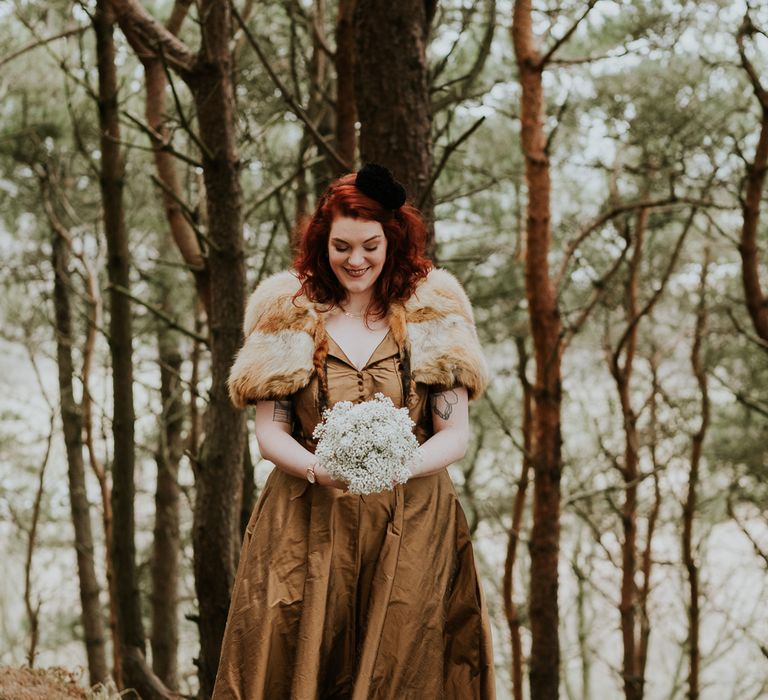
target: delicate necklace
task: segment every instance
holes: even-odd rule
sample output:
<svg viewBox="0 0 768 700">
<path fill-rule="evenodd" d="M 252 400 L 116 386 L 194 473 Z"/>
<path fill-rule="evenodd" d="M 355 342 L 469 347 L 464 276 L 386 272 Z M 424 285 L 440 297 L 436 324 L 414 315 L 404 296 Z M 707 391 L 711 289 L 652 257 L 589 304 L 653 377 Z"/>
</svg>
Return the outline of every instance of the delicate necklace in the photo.
<svg viewBox="0 0 768 700">
<path fill-rule="evenodd" d="M 357 314 L 351 313 L 347 311 L 342 307 L 338 307 L 341 309 L 345 316 L 352 318 L 363 318 L 364 314 L 363 313 Z"/>
</svg>

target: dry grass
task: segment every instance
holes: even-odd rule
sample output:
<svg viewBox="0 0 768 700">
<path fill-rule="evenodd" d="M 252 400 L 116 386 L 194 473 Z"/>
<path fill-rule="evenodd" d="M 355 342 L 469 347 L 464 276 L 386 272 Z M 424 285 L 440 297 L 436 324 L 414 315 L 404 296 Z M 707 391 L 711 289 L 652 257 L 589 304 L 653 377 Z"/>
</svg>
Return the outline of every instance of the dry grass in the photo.
<svg viewBox="0 0 768 700">
<path fill-rule="evenodd" d="M 76 674 L 64 668 L 32 669 L 26 667 L 16 668 L 2 667 L 0 671 L 0 700 L 86 700 L 88 696 L 85 690 L 78 685 L 78 678 Z"/>
</svg>

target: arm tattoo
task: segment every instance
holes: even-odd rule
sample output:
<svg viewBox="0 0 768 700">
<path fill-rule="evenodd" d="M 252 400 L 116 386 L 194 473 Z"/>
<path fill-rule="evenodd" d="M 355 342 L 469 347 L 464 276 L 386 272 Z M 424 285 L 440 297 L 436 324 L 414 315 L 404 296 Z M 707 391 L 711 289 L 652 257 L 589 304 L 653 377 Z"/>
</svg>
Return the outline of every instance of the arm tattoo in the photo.
<svg viewBox="0 0 768 700">
<path fill-rule="evenodd" d="M 281 422 L 291 424 L 292 422 L 292 402 L 289 400 L 274 400 L 273 419 L 274 422 Z"/>
<path fill-rule="evenodd" d="M 432 411 L 444 420 L 448 420 L 453 412 L 453 406 L 458 403 L 459 397 L 453 389 L 431 395 Z"/>
</svg>

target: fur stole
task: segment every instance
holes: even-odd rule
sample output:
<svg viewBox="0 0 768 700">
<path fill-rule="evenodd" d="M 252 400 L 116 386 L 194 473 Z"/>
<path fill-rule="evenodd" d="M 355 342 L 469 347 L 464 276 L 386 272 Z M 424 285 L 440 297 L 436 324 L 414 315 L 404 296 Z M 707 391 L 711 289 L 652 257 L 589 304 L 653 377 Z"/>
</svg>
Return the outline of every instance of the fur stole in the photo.
<svg viewBox="0 0 768 700">
<path fill-rule="evenodd" d="M 262 282 L 252 294 L 248 302 L 244 322 L 245 343 L 237 355 L 228 380 L 229 392 L 234 405 L 241 408 L 259 400 L 285 398 L 308 384 L 314 372 L 318 374 L 322 391 L 325 378 L 325 363 L 328 347 L 322 315 L 314 303 L 302 296 L 292 300 L 300 285 L 293 271 L 284 271 L 271 276 Z M 458 280 L 445 269 L 433 269 L 404 304 L 392 304 L 389 313 L 390 328 L 400 350 L 404 384 L 416 382 L 445 386 L 464 385 L 471 400 L 479 397 L 488 383 L 488 370 L 477 336 L 470 302 Z"/>
</svg>

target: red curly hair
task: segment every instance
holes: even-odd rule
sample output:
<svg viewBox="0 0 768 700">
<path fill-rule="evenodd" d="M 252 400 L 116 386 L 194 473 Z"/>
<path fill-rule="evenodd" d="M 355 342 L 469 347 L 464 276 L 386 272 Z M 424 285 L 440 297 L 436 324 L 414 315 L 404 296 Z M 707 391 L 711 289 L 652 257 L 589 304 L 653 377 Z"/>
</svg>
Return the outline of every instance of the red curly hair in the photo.
<svg viewBox="0 0 768 700">
<path fill-rule="evenodd" d="M 408 202 L 393 212 L 355 187 L 356 173 L 345 175 L 333 182 L 322 196 L 314 213 L 299 230 L 298 250 L 293 264 L 303 285 L 296 296 L 303 295 L 317 303 L 339 306 L 346 296 L 346 291 L 332 270 L 328 257 L 328 242 L 332 223 L 337 218 L 344 217 L 380 222 L 387 241 L 386 259 L 381 273 L 377 279 L 368 311 L 375 310 L 378 315 L 384 315 L 393 301 L 403 302 L 411 296 L 420 280 L 426 277 L 433 264 L 424 256 L 427 234 L 426 226 L 419 211 Z"/>
</svg>

